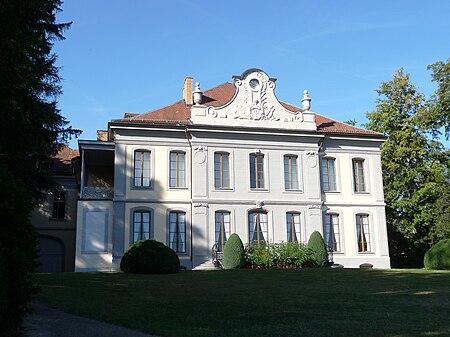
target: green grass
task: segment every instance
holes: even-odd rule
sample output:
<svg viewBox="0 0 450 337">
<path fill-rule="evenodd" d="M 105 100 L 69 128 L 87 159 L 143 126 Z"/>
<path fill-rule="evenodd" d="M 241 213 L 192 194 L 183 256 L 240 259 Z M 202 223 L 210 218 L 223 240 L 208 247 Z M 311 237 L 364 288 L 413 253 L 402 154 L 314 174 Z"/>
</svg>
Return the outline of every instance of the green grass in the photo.
<svg viewBox="0 0 450 337">
<path fill-rule="evenodd" d="M 266 270 L 242 270 L 195 272 L 187 271 L 169 275 L 137 275 L 117 273 L 84 273 L 48 274 L 36 275 L 36 281 L 42 288 L 37 301 L 70 313 L 120 325 L 160 336 L 259 336 L 418 336 L 450 336 L 450 272 L 418 270 L 299 269 L 270 269 Z"/>
</svg>

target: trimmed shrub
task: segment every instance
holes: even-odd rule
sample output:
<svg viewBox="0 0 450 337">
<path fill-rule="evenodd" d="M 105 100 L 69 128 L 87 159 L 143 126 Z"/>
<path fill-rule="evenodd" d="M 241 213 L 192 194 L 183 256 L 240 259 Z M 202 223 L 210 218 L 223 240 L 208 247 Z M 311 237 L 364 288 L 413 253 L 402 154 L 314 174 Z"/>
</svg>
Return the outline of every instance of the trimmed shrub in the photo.
<svg viewBox="0 0 450 337">
<path fill-rule="evenodd" d="M 235 269 L 242 268 L 244 264 L 244 248 L 241 240 L 239 236 L 234 232 L 228 239 L 223 250 L 223 265 L 224 269 Z"/>
<path fill-rule="evenodd" d="M 312 256 L 311 265 L 312 267 L 323 268 L 328 266 L 328 254 L 322 235 L 318 231 L 314 231 L 311 235 L 308 242 L 308 246 L 312 251 Z"/>
<path fill-rule="evenodd" d="M 425 254 L 424 259 L 424 267 L 427 269 L 437 269 L 450 270 L 450 239 L 445 239 L 447 240 L 442 240 L 437 243 L 430 248 Z"/>
<path fill-rule="evenodd" d="M 164 274 L 177 273 L 180 269 L 180 262 L 176 253 L 171 249 L 160 242 L 153 240 L 143 240 L 137 242 L 128 248 L 121 260 L 120 267 L 123 272 L 141 274 Z"/>
</svg>

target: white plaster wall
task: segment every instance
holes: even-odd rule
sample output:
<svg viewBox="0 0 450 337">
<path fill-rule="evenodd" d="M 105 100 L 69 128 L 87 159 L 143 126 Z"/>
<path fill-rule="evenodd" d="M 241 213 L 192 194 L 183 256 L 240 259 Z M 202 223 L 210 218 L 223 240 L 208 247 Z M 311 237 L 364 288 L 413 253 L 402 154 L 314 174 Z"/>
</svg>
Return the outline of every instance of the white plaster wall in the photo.
<svg viewBox="0 0 450 337">
<path fill-rule="evenodd" d="M 77 219 L 77 224 L 75 268 L 75 272 L 84 271 L 110 271 L 112 268 L 112 234 L 113 212 L 113 208 L 112 201 L 107 200 L 103 201 L 95 200 L 78 200 Z M 84 233 L 86 229 L 86 225 L 84 222 L 85 216 L 84 216 L 87 211 L 104 211 L 108 220 L 106 224 L 107 225 L 106 250 L 105 252 L 87 253 L 83 251 L 83 243 Z"/>
</svg>

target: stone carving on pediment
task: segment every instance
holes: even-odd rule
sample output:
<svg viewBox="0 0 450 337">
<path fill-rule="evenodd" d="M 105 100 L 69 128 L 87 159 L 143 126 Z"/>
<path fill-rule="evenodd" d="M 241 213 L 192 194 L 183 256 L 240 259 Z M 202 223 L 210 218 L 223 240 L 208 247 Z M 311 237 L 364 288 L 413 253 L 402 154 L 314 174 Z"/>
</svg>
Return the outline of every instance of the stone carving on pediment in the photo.
<svg viewBox="0 0 450 337">
<path fill-rule="evenodd" d="M 257 207 L 255 208 L 262 209 L 264 205 L 264 201 L 256 201 L 255 206 Z"/>
<path fill-rule="evenodd" d="M 238 105 L 236 110 L 234 113 L 234 119 L 263 120 L 279 121 L 280 119 L 274 115 L 275 107 L 268 104 L 267 87 L 273 88 L 274 85 L 273 81 L 268 80 L 260 73 L 256 73 L 253 79 L 248 82 L 244 82 L 244 86 L 245 104 Z M 242 83 L 239 79 L 239 86 L 242 86 Z"/>
</svg>

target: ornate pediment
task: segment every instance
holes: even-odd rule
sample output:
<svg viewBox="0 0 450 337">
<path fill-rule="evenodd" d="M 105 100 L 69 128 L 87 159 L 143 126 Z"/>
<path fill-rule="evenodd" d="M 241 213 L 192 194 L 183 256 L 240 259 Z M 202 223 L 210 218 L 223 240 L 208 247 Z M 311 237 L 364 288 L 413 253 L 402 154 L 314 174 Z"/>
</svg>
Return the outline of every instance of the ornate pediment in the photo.
<svg viewBox="0 0 450 337">
<path fill-rule="evenodd" d="M 315 130 L 316 126 L 314 117 L 314 113 L 307 110 L 300 110 L 292 111 L 287 109 L 279 102 L 274 93 L 275 85 L 275 79 L 271 78 L 264 72 L 258 69 L 249 69 L 240 76 L 234 76 L 235 95 L 227 104 L 218 107 L 206 106 L 199 104 L 192 106 L 191 121 L 196 124 L 230 125 L 252 127 L 264 127 L 294 129 Z"/>
</svg>

